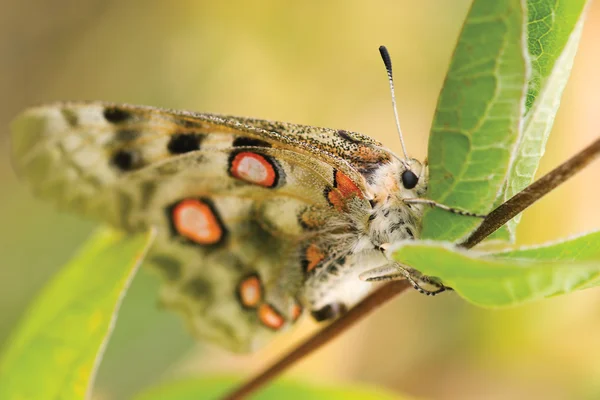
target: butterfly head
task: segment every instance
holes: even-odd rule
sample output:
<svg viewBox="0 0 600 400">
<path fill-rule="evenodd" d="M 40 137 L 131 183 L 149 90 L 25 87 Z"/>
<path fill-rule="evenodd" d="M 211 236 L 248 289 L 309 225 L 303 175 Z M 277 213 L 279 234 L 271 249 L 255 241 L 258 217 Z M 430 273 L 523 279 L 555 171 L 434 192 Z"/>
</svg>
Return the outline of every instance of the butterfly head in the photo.
<svg viewBox="0 0 600 400">
<path fill-rule="evenodd" d="M 419 204 L 410 204 L 405 201 L 409 199 L 421 198 L 425 194 L 427 187 L 427 165 L 413 158 L 401 159 L 395 156 L 391 162 L 381 166 L 377 171 L 370 186 L 373 196 L 371 203 L 371 214 L 369 218 L 369 233 L 371 244 L 380 245 L 418 237 L 420 229 L 420 222 L 423 206 Z"/>
<path fill-rule="evenodd" d="M 428 176 L 427 164 L 413 158 L 402 159 L 392 154 L 392 161 L 381 166 L 370 180 L 369 190 L 373 195 L 372 205 L 384 205 L 398 207 L 406 207 L 404 200 L 411 198 L 420 198 L 426 193 Z"/>
</svg>

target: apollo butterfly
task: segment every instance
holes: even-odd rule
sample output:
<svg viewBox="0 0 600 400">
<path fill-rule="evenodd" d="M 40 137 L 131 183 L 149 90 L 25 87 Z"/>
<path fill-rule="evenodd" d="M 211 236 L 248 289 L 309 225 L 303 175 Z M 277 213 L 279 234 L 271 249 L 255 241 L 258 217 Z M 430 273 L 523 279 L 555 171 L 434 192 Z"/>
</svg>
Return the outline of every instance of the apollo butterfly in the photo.
<svg viewBox="0 0 600 400">
<path fill-rule="evenodd" d="M 160 297 L 165 306 L 183 313 L 194 333 L 236 351 L 248 351 L 265 342 L 269 337 L 293 324 L 307 308 L 317 320 L 332 319 L 359 301 L 374 287 L 369 281 L 407 278 L 422 292 L 433 295 L 446 287 L 392 260 L 388 244 L 418 237 L 424 207 L 432 202 L 422 199 L 427 189 L 427 165 L 405 155 L 402 159 L 369 137 L 356 132 L 261 120 L 102 102 L 61 102 L 28 108 L 13 122 L 13 150 L 15 167 L 40 197 L 130 232 L 144 231 L 153 226 L 158 228 L 158 237 L 147 259 L 165 278 Z M 391 62 L 383 49 L 392 92 Z"/>
</svg>

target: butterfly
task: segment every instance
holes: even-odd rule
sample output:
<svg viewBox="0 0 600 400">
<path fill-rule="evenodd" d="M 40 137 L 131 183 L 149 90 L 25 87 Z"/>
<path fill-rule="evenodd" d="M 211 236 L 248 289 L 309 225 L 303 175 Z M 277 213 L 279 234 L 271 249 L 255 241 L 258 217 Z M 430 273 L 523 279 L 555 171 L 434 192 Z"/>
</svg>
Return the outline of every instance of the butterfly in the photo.
<svg viewBox="0 0 600 400">
<path fill-rule="evenodd" d="M 158 234 L 147 260 L 165 279 L 160 294 L 161 304 L 182 314 L 193 334 L 239 352 L 250 351 L 267 342 L 276 333 L 294 324 L 307 309 L 319 321 L 334 319 L 373 290 L 372 280 L 407 279 L 423 293 L 434 294 L 446 289 L 442 284 L 392 260 L 389 245 L 418 237 L 424 208 L 433 203 L 422 198 L 427 190 L 427 165 L 405 155 L 402 159 L 369 137 L 355 132 L 256 119 L 99 102 L 60 102 L 29 108 L 18 116 L 12 126 L 14 167 L 40 198 L 50 199 L 62 207 L 99 220 L 129 232 L 140 232 L 156 226 Z M 388 73 L 393 93 L 390 62 Z"/>
</svg>

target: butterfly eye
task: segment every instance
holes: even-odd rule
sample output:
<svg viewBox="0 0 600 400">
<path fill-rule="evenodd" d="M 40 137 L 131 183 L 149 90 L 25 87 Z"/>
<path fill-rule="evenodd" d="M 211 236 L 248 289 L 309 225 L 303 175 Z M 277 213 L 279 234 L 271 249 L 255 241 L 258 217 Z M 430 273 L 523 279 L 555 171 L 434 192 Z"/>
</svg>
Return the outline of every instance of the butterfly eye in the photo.
<svg viewBox="0 0 600 400">
<path fill-rule="evenodd" d="M 407 189 L 412 189 L 416 186 L 418 182 L 418 178 L 417 175 L 410 170 L 405 170 L 402 174 L 401 178 L 402 180 L 403 186 Z"/>
</svg>

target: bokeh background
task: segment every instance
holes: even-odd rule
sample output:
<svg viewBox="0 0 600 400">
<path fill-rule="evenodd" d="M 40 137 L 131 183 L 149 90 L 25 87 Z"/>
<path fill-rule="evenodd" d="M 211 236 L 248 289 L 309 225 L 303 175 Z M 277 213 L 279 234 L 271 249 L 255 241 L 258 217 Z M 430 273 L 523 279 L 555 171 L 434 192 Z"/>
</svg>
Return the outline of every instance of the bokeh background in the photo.
<svg viewBox="0 0 600 400">
<path fill-rule="evenodd" d="M 249 1 L 75 0 L 0 0 L 0 265 L 0 346 L 23 314 L 29 302 L 94 229 L 91 223 L 57 211 L 33 198 L 15 179 L 8 157 L 8 123 L 23 108 L 37 102 L 64 99 L 98 99 L 264 118 L 361 131 L 399 152 L 385 73 L 376 47 L 386 43 L 394 60 L 399 112 L 410 153 L 422 159 L 426 154 L 427 136 L 437 98 L 454 44 L 471 1 L 467 0 L 375 0 L 367 2 L 355 0 L 284 2 L 273 0 Z M 377 385 L 423 399 L 600 399 L 600 289 L 594 289 L 509 310 L 492 311 L 475 308 L 452 294 L 429 298 L 410 291 L 377 312 L 330 345 L 296 365 L 286 377 L 334 384 L 348 382 Z M 157 278 L 143 271 L 138 275 L 124 304 L 97 381 L 96 399 L 123 399 L 148 386 L 179 377 L 234 371 L 244 377 L 257 371 L 318 327 L 307 318 L 296 331 L 282 336 L 270 347 L 253 355 L 235 356 L 209 345 L 193 342 L 177 317 L 156 308 Z M 597 1 L 590 10 L 578 55 L 540 172 L 544 173 L 594 139 L 600 132 L 600 51 L 600 5 Z M 597 163 L 527 211 L 518 232 L 520 244 L 540 243 L 600 227 L 600 167 Z"/>
</svg>

